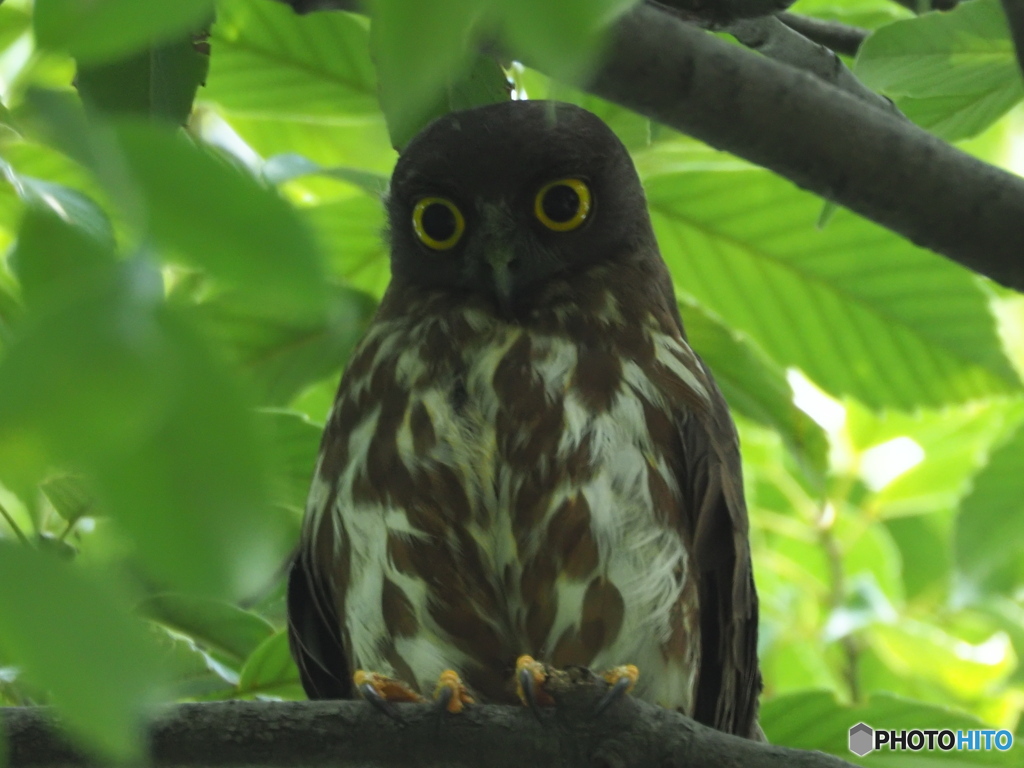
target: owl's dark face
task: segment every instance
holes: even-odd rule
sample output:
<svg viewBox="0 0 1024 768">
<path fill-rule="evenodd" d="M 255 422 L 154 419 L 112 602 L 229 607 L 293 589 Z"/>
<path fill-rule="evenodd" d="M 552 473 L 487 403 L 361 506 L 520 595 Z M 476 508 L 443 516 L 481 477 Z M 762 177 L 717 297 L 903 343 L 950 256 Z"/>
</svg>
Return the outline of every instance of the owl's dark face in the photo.
<svg viewBox="0 0 1024 768">
<path fill-rule="evenodd" d="M 432 123 L 409 144 L 396 165 L 387 202 L 394 281 L 490 298 L 504 315 L 515 314 L 548 279 L 568 278 L 595 265 L 626 256 L 654 242 L 642 188 L 627 150 L 607 126 L 593 114 L 570 104 L 541 101 L 511 101 L 448 115 Z"/>
</svg>

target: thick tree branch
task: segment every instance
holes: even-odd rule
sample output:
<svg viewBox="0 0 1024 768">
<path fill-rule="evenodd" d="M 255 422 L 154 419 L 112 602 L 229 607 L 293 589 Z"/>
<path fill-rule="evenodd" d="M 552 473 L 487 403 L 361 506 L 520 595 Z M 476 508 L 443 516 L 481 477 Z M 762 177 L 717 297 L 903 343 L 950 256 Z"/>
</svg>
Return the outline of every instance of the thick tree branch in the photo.
<svg viewBox="0 0 1024 768">
<path fill-rule="evenodd" d="M 1024 0 L 1000 0 L 1011 32 L 1019 67 L 1024 74 Z"/>
<path fill-rule="evenodd" d="M 592 713 L 601 691 L 589 686 L 576 686 L 559 697 L 559 706 L 536 717 L 528 708 L 501 706 L 472 706 L 459 715 L 440 714 L 432 705 L 397 705 L 400 720 L 391 719 L 364 702 L 226 702 L 180 705 L 168 709 L 151 727 L 151 765 L 160 768 L 245 766 L 249 768 L 376 766 L 466 766 L 496 768 L 592 767 L 711 768 L 742 765 L 746 768 L 854 768 L 849 763 L 829 755 L 774 746 L 742 739 L 707 728 L 677 713 L 626 697 L 597 718 Z M 1 709 L 11 768 L 52 768 L 87 765 L 86 760 L 51 729 L 48 711 L 34 708 Z"/>
<path fill-rule="evenodd" d="M 808 73 L 729 44 L 652 6 L 639 4 L 613 25 L 606 55 L 587 87 L 591 92 L 771 170 L 801 186 L 862 215 L 1007 286 L 1024 291 L 1024 180 L 964 154 L 931 134 L 881 109 L 877 109 Z M 318 0 L 322 4 L 333 2 L 348 5 L 351 0 Z"/>
<path fill-rule="evenodd" d="M 811 40 L 827 47 L 837 53 L 849 56 L 855 56 L 860 47 L 870 34 L 869 30 L 850 25 L 787 12 L 783 12 L 776 16 L 786 25 Z"/>
<path fill-rule="evenodd" d="M 642 4 L 624 15 L 614 26 L 606 56 L 588 86 L 592 92 L 776 172 L 807 189 L 840 204 L 1008 286 L 1024 291 L 1024 180 L 975 159 L 904 120 L 870 106 L 808 74 L 737 47 Z"/>
</svg>

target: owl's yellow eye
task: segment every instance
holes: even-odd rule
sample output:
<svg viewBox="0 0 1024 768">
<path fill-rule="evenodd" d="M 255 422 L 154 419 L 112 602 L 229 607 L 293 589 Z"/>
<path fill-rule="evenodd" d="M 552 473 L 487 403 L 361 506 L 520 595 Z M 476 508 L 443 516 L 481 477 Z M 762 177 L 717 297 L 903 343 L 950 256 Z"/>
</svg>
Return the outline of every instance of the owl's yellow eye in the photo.
<svg viewBox="0 0 1024 768">
<path fill-rule="evenodd" d="M 447 199 L 438 197 L 427 197 L 418 201 L 414 207 L 412 219 L 413 228 L 419 240 L 433 250 L 449 250 L 458 243 L 465 229 L 465 219 L 457 206 Z"/>
<path fill-rule="evenodd" d="M 543 186 L 537 194 L 534 203 L 534 215 L 546 228 L 559 232 L 571 231 L 579 227 L 586 219 L 592 207 L 592 196 L 586 183 L 578 179 L 569 178 L 553 181 Z"/>
</svg>

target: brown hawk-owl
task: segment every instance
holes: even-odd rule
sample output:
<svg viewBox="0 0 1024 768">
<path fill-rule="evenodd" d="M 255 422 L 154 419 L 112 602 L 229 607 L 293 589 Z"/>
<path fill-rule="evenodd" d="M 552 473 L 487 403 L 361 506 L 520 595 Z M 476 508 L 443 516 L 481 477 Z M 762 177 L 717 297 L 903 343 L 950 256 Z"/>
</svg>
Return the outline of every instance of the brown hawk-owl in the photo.
<svg viewBox="0 0 1024 768">
<path fill-rule="evenodd" d="M 682 711 L 721 730 L 746 736 L 754 733 L 760 680 L 756 655 L 757 614 L 736 433 L 723 398 L 704 364 L 687 344 L 668 271 L 659 253 L 636 171 L 624 146 L 596 116 L 574 105 L 515 100 L 448 115 L 430 125 L 400 154 L 387 200 L 392 278 L 376 316 L 351 357 L 325 428 L 288 595 L 292 647 L 310 698 L 351 698 L 353 671 L 368 670 L 395 678 L 426 694 L 444 670 L 456 670 L 479 702 L 515 702 L 515 660 L 525 654 L 553 667 L 638 665 L 634 696 Z"/>
</svg>

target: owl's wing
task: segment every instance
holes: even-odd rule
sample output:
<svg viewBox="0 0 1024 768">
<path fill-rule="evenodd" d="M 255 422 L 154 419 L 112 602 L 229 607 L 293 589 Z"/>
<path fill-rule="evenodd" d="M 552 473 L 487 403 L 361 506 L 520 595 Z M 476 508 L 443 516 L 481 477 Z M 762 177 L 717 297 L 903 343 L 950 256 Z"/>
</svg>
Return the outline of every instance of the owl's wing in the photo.
<svg viewBox="0 0 1024 768">
<path fill-rule="evenodd" d="M 701 659 L 694 714 L 695 719 L 721 730 L 743 736 L 758 737 L 761 733 L 756 721 L 761 682 L 757 656 L 758 603 L 752 573 L 738 439 L 726 402 L 701 360 L 713 408 L 703 417 L 681 418 L 679 426 L 684 458 L 683 477 L 679 478 L 688 505 L 693 545 L 692 558 L 698 581 L 701 640 Z"/>
<path fill-rule="evenodd" d="M 353 697 L 352 683 L 347 674 L 348 668 L 334 598 L 328 585 L 318 577 L 309 560 L 309 551 L 304 547 L 300 547 L 294 558 L 289 575 L 287 595 L 288 633 L 292 655 L 298 666 L 302 685 L 309 699 L 348 699 Z"/>
</svg>

